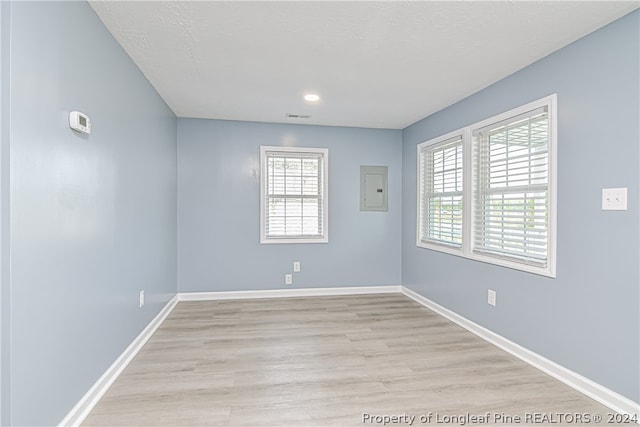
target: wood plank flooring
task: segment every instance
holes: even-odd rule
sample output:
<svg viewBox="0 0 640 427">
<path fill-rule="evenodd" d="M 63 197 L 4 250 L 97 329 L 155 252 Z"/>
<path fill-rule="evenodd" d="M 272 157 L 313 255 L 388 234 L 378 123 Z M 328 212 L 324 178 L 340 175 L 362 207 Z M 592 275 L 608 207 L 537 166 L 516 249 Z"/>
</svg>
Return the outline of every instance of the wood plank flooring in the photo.
<svg viewBox="0 0 640 427">
<path fill-rule="evenodd" d="M 446 417 L 489 416 L 483 423 L 504 424 L 502 416 L 521 416 L 523 425 L 527 414 L 548 414 L 550 423 L 567 413 L 601 414 L 605 419 L 610 410 L 470 333 L 403 295 L 401 294 L 195 302 L 180 302 L 83 423 L 87 426 L 345 426 L 382 425 L 382 419 L 368 418 L 362 414 L 416 416 L 412 425 L 461 425 L 465 419 Z M 409 425 L 410 418 L 399 419 L 386 425 Z"/>
</svg>

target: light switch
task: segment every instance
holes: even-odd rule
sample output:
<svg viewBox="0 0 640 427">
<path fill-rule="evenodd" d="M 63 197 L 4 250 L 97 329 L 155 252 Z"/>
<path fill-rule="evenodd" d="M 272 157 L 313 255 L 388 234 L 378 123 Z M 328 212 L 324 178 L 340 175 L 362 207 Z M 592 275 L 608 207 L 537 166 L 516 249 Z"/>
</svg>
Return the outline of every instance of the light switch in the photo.
<svg viewBox="0 0 640 427">
<path fill-rule="evenodd" d="M 612 188 L 608 189 L 602 189 L 602 210 L 627 210 L 627 188 Z"/>
<path fill-rule="evenodd" d="M 497 295 L 496 291 L 489 289 L 488 292 L 488 304 L 492 306 L 496 306 L 496 303 Z"/>
</svg>

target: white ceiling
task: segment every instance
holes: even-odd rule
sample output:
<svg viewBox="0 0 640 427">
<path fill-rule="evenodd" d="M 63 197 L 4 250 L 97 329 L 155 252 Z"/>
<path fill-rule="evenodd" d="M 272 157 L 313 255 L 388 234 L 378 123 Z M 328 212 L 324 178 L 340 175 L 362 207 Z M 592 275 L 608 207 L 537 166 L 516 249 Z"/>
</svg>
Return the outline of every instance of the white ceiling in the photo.
<svg viewBox="0 0 640 427">
<path fill-rule="evenodd" d="M 177 116 L 182 117 L 401 129 L 476 92 L 637 8 L 639 1 L 503 1 L 481 2 L 457 1 L 387 1 L 383 2 L 303 1 L 94 1 L 89 3 Z M 309 90 L 318 93 L 322 99 L 316 106 L 305 102 L 301 96 Z M 285 113 L 311 114 L 309 119 L 287 119 Z"/>
</svg>

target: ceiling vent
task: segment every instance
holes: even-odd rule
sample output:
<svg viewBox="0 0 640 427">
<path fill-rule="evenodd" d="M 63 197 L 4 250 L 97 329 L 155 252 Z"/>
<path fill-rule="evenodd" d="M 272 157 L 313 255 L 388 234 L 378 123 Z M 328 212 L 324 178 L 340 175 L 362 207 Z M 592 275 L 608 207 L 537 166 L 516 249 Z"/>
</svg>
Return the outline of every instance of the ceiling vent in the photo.
<svg viewBox="0 0 640 427">
<path fill-rule="evenodd" d="M 286 113 L 285 116 L 286 118 L 301 119 L 308 119 L 312 117 L 310 114 L 302 114 L 290 113 Z"/>
</svg>

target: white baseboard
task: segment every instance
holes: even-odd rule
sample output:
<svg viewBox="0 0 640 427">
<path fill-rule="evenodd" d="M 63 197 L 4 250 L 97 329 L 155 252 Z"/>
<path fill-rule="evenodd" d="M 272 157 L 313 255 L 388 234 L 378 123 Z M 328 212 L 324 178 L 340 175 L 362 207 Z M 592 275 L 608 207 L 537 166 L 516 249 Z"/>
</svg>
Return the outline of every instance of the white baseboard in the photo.
<svg viewBox="0 0 640 427">
<path fill-rule="evenodd" d="M 483 327 L 405 287 L 401 287 L 403 294 L 455 323 L 476 335 L 560 381 L 618 413 L 627 414 L 633 417 L 640 418 L 640 404 L 617 393 L 538 354 L 531 351 Z"/>
<path fill-rule="evenodd" d="M 133 341 L 72 409 L 59 424 L 59 427 L 66 426 L 79 426 L 121 373 L 136 355 L 170 313 L 176 305 L 179 299 L 175 295 Z"/>
<path fill-rule="evenodd" d="M 321 296 L 355 295 L 364 294 L 401 293 L 402 286 L 390 286 L 345 287 L 317 288 L 280 289 L 268 290 L 242 291 L 206 292 L 192 292 L 178 293 L 178 301 L 197 301 L 218 300 L 241 299 L 275 298 L 298 297 Z"/>
</svg>

